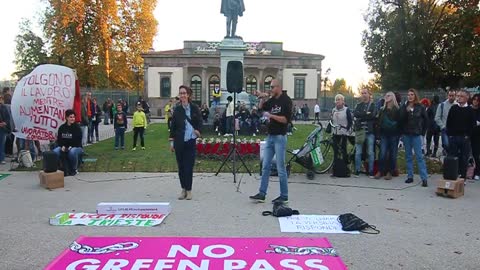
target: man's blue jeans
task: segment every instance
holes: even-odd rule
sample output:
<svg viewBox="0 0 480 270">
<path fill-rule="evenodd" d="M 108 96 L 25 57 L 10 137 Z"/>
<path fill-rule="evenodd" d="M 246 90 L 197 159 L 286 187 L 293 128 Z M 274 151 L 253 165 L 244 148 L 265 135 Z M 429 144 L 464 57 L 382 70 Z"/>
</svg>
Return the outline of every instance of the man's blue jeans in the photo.
<svg viewBox="0 0 480 270">
<path fill-rule="evenodd" d="M 374 169 L 374 161 L 375 157 L 374 153 L 375 135 L 372 133 L 367 133 L 366 136 L 365 140 L 367 144 L 368 163 L 369 169 L 368 173 L 369 175 L 373 175 Z M 360 172 L 360 167 L 361 169 L 362 162 L 363 144 L 355 144 L 355 168 L 356 172 Z"/>
<path fill-rule="evenodd" d="M 425 161 L 423 157 L 422 148 L 422 136 L 418 135 L 403 135 L 403 141 L 405 148 L 406 166 L 408 178 L 413 178 L 413 162 L 412 149 L 414 152 L 416 157 L 419 173 L 422 181 L 427 181 L 428 175 Z"/>
<path fill-rule="evenodd" d="M 380 172 L 385 173 L 389 173 L 394 174 L 396 167 L 398 148 L 398 136 L 392 135 L 394 136 L 388 135 L 381 135 L 380 145 L 381 143 L 380 150 L 379 164 L 380 166 Z"/>
<path fill-rule="evenodd" d="M 72 170 L 74 171 L 77 170 L 79 161 L 80 155 L 83 154 L 83 148 L 79 147 L 72 147 L 68 152 L 68 160 Z M 60 157 L 61 151 L 61 147 L 56 147 L 53 151 L 56 153 L 59 159 L 62 157 Z"/>
<path fill-rule="evenodd" d="M 442 129 L 441 132 L 442 147 L 446 154 L 447 152 L 448 154 L 449 146 L 449 135 L 448 137 L 446 129 Z"/>
<path fill-rule="evenodd" d="M 262 172 L 261 183 L 259 191 L 260 194 L 265 195 L 267 194 L 272 160 L 274 155 L 276 156 L 276 163 L 280 185 L 280 196 L 288 199 L 288 182 L 285 162 L 287 139 L 287 135 L 268 135 L 266 141 L 263 158 L 262 165 Z"/>
</svg>

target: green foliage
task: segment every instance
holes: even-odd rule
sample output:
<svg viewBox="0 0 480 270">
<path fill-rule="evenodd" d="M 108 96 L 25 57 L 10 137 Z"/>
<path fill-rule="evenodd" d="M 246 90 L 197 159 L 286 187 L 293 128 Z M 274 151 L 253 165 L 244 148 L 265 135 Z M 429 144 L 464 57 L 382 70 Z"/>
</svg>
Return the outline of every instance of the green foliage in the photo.
<svg viewBox="0 0 480 270">
<path fill-rule="evenodd" d="M 19 78 L 29 73 L 39 64 L 43 63 L 47 63 L 47 54 L 44 47 L 44 43 L 41 37 L 37 36 L 31 29 L 31 21 L 24 19 L 19 23 L 19 28 L 20 32 L 15 39 L 16 44 L 15 51 L 15 62 L 17 70 L 14 74 Z"/>
<path fill-rule="evenodd" d="M 366 89 L 373 93 L 381 91 L 381 85 L 379 84 L 380 78 L 378 74 L 377 74 L 373 77 L 375 78 L 368 79 L 370 80 L 366 83 L 362 83 L 358 86 L 358 90 Z"/>
<path fill-rule="evenodd" d="M 418 1 L 410 0 L 372 0 L 365 18 L 369 28 L 363 32 L 362 44 L 365 50 L 365 60 L 369 66 L 371 71 L 379 74 L 382 88 L 391 90 L 402 89 L 413 87 L 422 89 L 443 86 L 472 86 L 480 84 L 480 65 L 477 60 L 480 56 L 480 31 L 476 30 L 480 23 L 480 9 L 478 5 L 479 0 L 451 0 L 447 1 L 425 0 Z"/>
<path fill-rule="evenodd" d="M 138 79 L 132 70 L 132 66 L 142 66 L 141 53 L 146 51 L 153 45 L 153 38 L 156 34 L 157 22 L 153 15 L 157 0 L 136 0 L 126 1 L 104 0 L 100 1 L 90 0 L 46 0 L 47 6 L 41 23 L 50 51 L 49 62 L 67 66 L 76 70 L 81 86 L 121 88 L 134 90 L 138 88 Z M 17 66 L 20 72 L 26 67 L 30 68 L 45 61 L 39 57 L 35 58 L 30 55 L 40 55 L 46 58 L 45 47 L 44 43 L 30 35 L 24 35 L 23 26 L 21 38 L 16 44 L 28 43 L 22 40 L 34 40 L 33 53 L 26 51 L 26 56 L 22 54 L 24 46 L 17 45 L 19 53 Z"/>
<path fill-rule="evenodd" d="M 341 79 L 336 79 L 333 84 L 331 90 L 332 91 L 335 93 L 348 93 L 350 92 L 345 79 L 343 78 L 339 78 Z"/>
</svg>

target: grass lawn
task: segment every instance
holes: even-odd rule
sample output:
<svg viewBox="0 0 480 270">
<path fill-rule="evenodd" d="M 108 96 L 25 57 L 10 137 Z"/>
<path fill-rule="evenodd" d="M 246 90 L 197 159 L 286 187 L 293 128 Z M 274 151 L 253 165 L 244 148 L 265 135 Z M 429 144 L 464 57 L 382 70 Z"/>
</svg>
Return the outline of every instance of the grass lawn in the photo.
<svg viewBox="0 0 480 270">
<path fill-rule="evenodd" d="M 146 150 L 142 150 L 137 146 L 137 151 L 132 151 L 133 137 L 133 132 L 126 133 L 125 138 L 126 150 L 114 150 L 114 137 L 86 147 L 85 149 L 88 155 L 85 158 L 85 162 L 80 170 L 94 172 L 177 172 L 177 167 L 174 153 L 169 152 L 168 133 L 166 124 L 151 124 L 146 132 L 145 137 Z M 312 125 L 295 125 L 298 129 L 293 135 L 288 137 L 288 149 L 296 149 L 300 147 L 304 144 L 306 138 L 315 127 Z M 196 158 L 195 172 L 216 172 L 220 166 L 222 160 L 211 160 L 200 158 Z M 260 167 L 259 158 L 245 160 L 248 167 L 254 173 L 258 173 Z M 436 173 L 440 172 L 440 164 L 432 160 L 427 160 L 427 165 L 429 169 L 429 173 Z M 404 152 L 400 152 L 398 158 L 398 164 L 401 172 L 405 172 Z M 302 173 L 306 170 L 299 165 L 293 162 L 292 173 Z M 238 138 L 257 139 L 264 139 L 266 136 L 249 137 L 251 136 L 238 136 Z M 205 138 L 224 138 L 211 134 L 203 134 Z M 224 166 L 222 172 L 230 172 L 229 166 Z M 37 168 L 42 168 L 41 160 L 37 165 Z M 240 172 L 245 172 L 245 169 L 241 167 Z M 287 158 L 291 157 L 287 153 Z"/>
</svg>

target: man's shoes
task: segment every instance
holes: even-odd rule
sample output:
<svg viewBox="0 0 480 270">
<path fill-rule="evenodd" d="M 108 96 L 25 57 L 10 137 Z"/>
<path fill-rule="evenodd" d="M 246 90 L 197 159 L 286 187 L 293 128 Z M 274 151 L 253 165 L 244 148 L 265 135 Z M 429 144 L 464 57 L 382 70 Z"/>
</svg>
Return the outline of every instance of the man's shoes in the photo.
<svg viewBox="0 0 480 270">
<path fill-rule="evenodd" d="M 257 136 L 256 135 L 256 133 L 253 133 L 253 137 Z"/>
<path fill-rule="evenodd" d="M 284 204 L 288 203 L 288 197 L 278 196 L 280 197 L 275 198 L 277 199 L 272 200 L 272 203 L 284 203 Z"/>
<path fill-rule="evenodd" d="M 258 202 L 262 202 L 261 203 L 265 202 L 265 195 L 264 195 L 260 193 L 256 193 L 258 194 L 249 197 L 250 199 L 255 200 Z"/>
<path fill-rule="evenodd" d="M 392 176 L 390 172 L 387 172 L 387 173 L 384 178 L 386 180 L 391 180 L 392 178 Z"/>
<path fill-rule="evenodd" d="M 186 194 L 185 199 L 188 200 L 192 200 L 192 194 L 191 189 L 190 191 L 186 191 Z"/>
<path fill-rule="evenodd" d="M 407 183 L 413 183 L 413 178 L 409 178 L 404 182 Z"/>
<path fill-rule="evenodd" d="M 133 147 L 132 151 L 136 151 L 136 147 Z"/>
<path fill-rule="evenodd" d="M 140 149 L 144 150 L 147 148 L 143 147 Z"/>
<path fill-rule="evenodd" d="M 355 178 L 358 178 L 360 174 L 359 171 L 355 171 L 353 175 L 354 175 Z"/>
<path fill-rule="evenodd" d="M 423 180 L 422 183 L 422 187 L 428 187 L 427 181 L 425 180 Z"/>
<path fill-rule="evenodd" d="M 480 181 L 480 176 L 479 175 L 475 175 L 473 179 L 478 181 L 479 179 Z"/>
<path fill-rule="evenodd" d="M 374 178 L 378 180 L 379 179 L 382 177 L 382 173 L 378 172 L 377 172 L 374 177 Z"/>
</svg>

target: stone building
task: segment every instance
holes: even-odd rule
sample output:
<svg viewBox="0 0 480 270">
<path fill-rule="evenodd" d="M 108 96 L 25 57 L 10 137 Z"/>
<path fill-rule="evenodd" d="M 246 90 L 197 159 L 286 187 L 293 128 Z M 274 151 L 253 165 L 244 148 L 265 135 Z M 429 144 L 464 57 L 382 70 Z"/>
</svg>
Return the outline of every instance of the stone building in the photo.
<svg viewBox="0 0 480 270">
<path fill-rule="evenodd" d="M 152 51 L 142 54 L 144 61 L 144 96 L 148 98 L 153 114 L 161 115 L 161 110 L 171 97 L 175 97 L 178 93 L 178 87 L 183 84 L 191 86 L 193 90 L 193 100 L 198 104 L 209 103 L 212 99 L 212 93 L 215 88 L 220 88 L 220 53 L 217 49 L 221 42 L 191 41 L 184 41 L 184 49 L 165 51 Z M 295 104 L 308 104 L 311 109 L 320 97 L 322 65 L 323 55 L 296 52 L 283 50 L 283 42 L 246 42 L 247 49 L 245 53 L 244 64 L 244 88 L 247 93 L 251 93 L 257 89 L 262 91 L 270 89 L 270 83 L 273 78 L 281 79 L 284 88 Z"/>
</svg>

